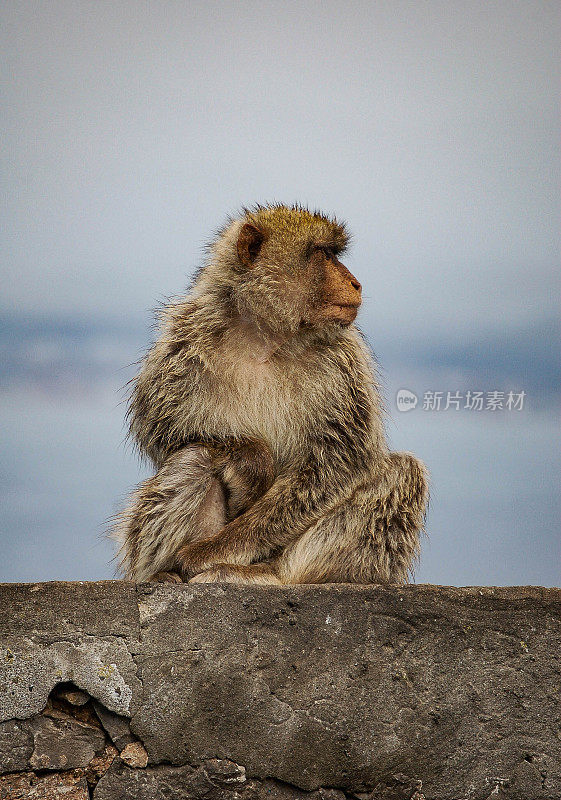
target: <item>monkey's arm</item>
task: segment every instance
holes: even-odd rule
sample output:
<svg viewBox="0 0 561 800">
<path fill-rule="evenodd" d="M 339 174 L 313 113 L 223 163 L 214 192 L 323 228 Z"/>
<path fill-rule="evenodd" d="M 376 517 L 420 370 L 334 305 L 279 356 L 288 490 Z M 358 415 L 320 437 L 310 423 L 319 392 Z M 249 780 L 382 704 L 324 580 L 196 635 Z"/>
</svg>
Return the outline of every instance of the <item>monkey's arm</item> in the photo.
<svg viewBox="0 0 561 800">
<path fill-rule="evenodd" d="M 202 378 L 204 370 L 203 361 L 194 331 L 197 308 L 195 303 L 188 301 L 168 306 L 162 318 L 160 335 L 143 359 L 139 373 L 132 381 L 127 414 L 129 426 L 129 436 L 134 439 L 141 453 L 151 459 L 157 468 L 161 468 L 169 455 L 183 447 L 192 444 L 211 441 L 212 437 L 204 435 L 200 421 L 201 411 L 204 407 L 206 393 Z"/>
<path fill-rule="evenodd" d="M 348 458 L 348 442 L 338 450 L 326 447 L 326 438 L 320 438 L 311 449 L 308 461 L 298 470 L 279 476 L 268 491 L 248 509 L 213 536 L 186 545 L 178 552 L 178 564 L 185 580 L 218 562 L 245 565 L 268 558 L 298 537 L 315 521 L 340 502 L 349 497 L 372 471 L 373 453 L 358 452 L 356 445 L 352 463 Z M 382 458 L 380 468 L 385 463 Z"/>
<path fill-rule="evenodd" d="M 411 553 L 403 548 L 403 538 L 412 538 L 411 552 L 415 553 L 418 546 L 418 532 L 422 528 L 428 495 L 428 480 L 424 464 L 409 453 L 386 453 L 362 481 L 348 482 L 342 490 L 333 492 L 328 481 L 315 484 L 314 476 L 315 470 L 305 472 L 291 482 L 286 478 L 279 481 L 245 513 L 227 525 L 215 535 L 187 546 L 179 551 L 178 564 L 184 580 L 217 564 L 248 565 L 275 555 L 299 538 L 316 522 L 345 505 L 358 503 L 357 512 L 372 516 L 372 536 L 382 533 L 389 556 L 389 579 L 403 580 L 411 564 Z M 330 477 L 328 467 L 324 464 L 326 477 Z M 338 483 L 341 487 L 341 476 L 337 475 Z"/>
</svg>

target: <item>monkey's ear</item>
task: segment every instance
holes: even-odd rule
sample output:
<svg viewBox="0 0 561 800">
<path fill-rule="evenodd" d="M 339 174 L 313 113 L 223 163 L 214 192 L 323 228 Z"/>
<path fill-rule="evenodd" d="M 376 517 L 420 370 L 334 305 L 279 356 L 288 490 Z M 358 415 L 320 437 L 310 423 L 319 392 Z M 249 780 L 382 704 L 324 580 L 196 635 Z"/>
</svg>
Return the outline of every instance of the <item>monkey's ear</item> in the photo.
<svg viewBox="0 0 561 800">
<path fill-rule="evenodd" d="M 264 234 L 256 227 L 249 223 L 245 223 L 242 227 L 239 234 L 237 242 L 237 251 L 240 262 L 247 268 L 252 268 L 257 257 L 264 239 Z"/>
</svg>

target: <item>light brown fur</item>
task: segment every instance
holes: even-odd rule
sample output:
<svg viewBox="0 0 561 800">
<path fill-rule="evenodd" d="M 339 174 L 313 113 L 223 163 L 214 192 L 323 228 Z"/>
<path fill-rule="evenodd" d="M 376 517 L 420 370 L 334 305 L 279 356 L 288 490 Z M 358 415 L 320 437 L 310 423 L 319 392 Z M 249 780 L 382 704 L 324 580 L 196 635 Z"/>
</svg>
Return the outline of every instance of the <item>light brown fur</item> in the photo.
<svg viewBox="0 0 561 800">
<path fill-rule="evenodd" d="M 165 308 L 159 338 L 147 355 L 132 390 L 129 427 L 142 452 L 152 459 L 158 472 L 138 488 L 128 509 L 121 515 L 114 530 L 121 541 L 122 572 L 131 580 L 168 580 L 178 573 L 183 580 L 259 583 L 405 582 L 417 555 L 428 495 L 425 466 L 412 455 L 387 451 L 374 364 L 354 321 L 360 300 L 360 285 L 338 259 L 348 240 L 342 224 L 298 207 L 268 206 L 246 211 L 219 234 L 187 298 Z"/>
</svg>

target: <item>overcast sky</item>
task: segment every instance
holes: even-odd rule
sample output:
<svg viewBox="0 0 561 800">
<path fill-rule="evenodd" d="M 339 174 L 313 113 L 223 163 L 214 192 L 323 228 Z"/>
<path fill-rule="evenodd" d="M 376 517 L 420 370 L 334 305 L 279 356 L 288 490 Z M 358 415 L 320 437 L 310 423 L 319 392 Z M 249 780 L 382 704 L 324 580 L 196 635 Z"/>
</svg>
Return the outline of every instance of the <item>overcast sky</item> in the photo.
<svg viewBox="0 0 561 800">
<path fill-rule="evenodd" d="M 124 451 L 120 388 L 148 340 L 151 311 L 164 297 L 180 294 L 202 259 L 204 245 L 227 216 L 243 205 L 272 200 L 306 203 L 346 220 L 354 238 L 346 263 L 365 286 L 359 321 L 382 360 L 393 445 L 419 452 L 433 473 L 432 501 L 420 579 L 448 583 L 559 583 L 559 446 L 560 126 L 561 4 L 539 0 L 317 2 L 53 1 L 7 0 L 0 5 L 2 64 L 2 211 L 0 319 L 0 447 L 0 580 L 110 576 L 108 547 L 92 550 L 106 520 L 142 473 L 133 455 Z M 476 418 L 465 413 L 399 415 L 392 402 L 397 388 L 406 386 L 421 395 L 428 389 L 526 390 L 526 407 L 521 415 Z"/>
<path fill-rule="evenodd" d="M 7 195 L 2 308 L 37 312 L 144 315 L 158 298 L 179 292 L 201 257 L 201 247 L 227 214 L 244 204 L 272 199 L 305 202 L 347 219 L 356 242 L 348 262 L 364 284 L 368 301 L 362 316 L 382 336 L 389 326 L 399 333 L 460 337 L 520 325 L 554 313 L 553 285 L 559 286 L 559 4 L 555 2 L 399 2 L 29 2 L 2 3 L 5 148 L 3 169 Z"/>
</svg>

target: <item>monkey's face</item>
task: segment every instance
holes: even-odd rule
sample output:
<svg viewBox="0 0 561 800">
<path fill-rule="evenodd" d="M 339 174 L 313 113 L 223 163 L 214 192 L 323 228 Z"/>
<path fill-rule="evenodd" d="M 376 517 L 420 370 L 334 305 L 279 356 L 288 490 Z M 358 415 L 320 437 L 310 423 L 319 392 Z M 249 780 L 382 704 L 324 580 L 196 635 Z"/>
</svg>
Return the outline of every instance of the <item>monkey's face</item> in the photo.
<svg viewBox="0 0 561 800">
<path fill-rule="evenodd" d="M 311 296 L 307 316 L 303 321 L 309 324 L 318 325 L 331 322 L 346 326 L 350 325 L 356 318 L 362 300 L 361 295 L 361 284 L 339 260 L 333 248 L 328 246 L 314 245 L 309 256 L 307 268 L 311 273 L 315 287 L 315 291 Z"/>
<path fill-rule="evenodd" d="M 355 320 L 361 301 L 361 284 L 337 258 L 337 243 L 329 241 L 328 231 L 324 231 L 322 237 L 298 236 L 299 231 L 276 229 L 263 230 L 247 222 L 241 227 L 237 242 L 237 252 L 239 260 L 246 273 L 244 291 L 247 298 L 250 287 L 253 300 L 261 300 L 263 308 L 271 320 L 271 314 L 282 315 L 293 329 L 301 325 L 317 327 L 333 324 L 348 326 Z"/>
</svg>

